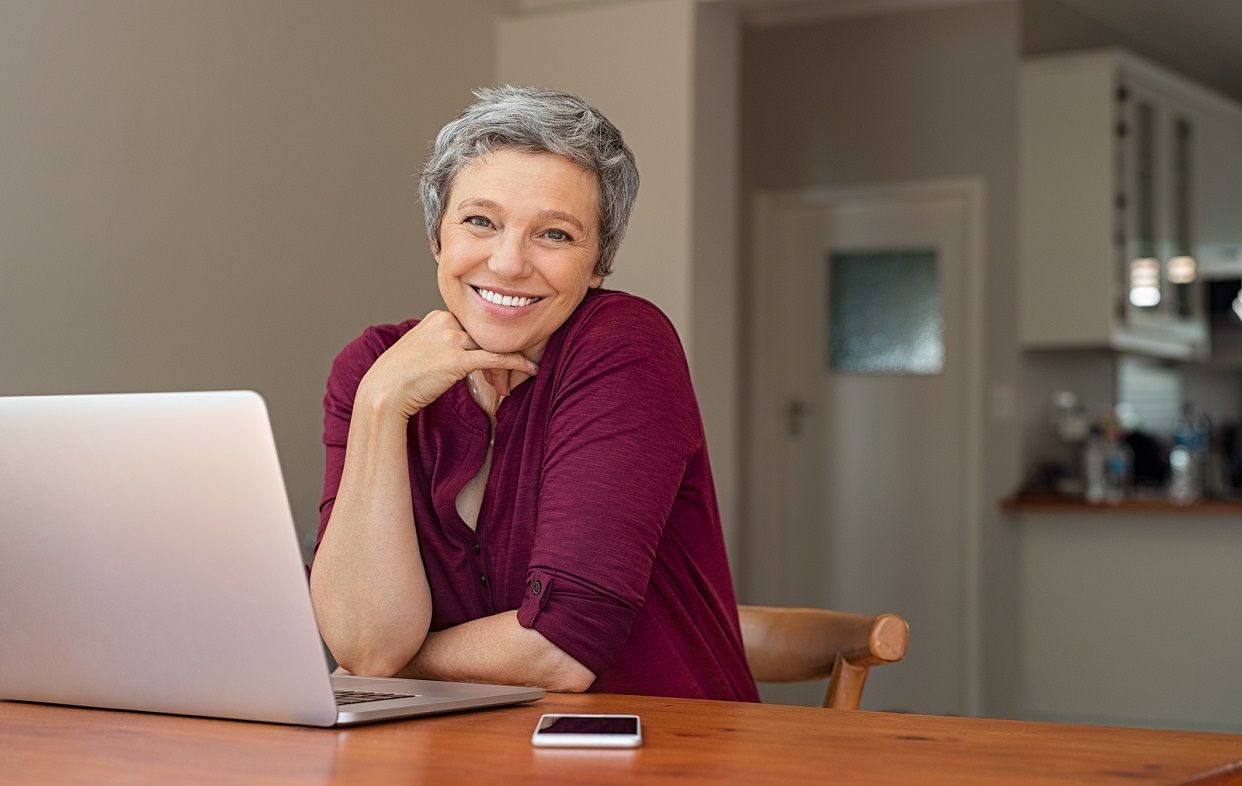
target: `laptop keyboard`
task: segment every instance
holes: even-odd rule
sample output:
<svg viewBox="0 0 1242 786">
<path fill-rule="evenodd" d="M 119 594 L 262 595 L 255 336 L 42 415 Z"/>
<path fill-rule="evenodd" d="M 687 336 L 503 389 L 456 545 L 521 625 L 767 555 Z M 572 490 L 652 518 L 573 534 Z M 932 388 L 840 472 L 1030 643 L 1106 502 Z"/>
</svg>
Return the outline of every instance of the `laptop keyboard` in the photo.
<svg viewBox="0 0 1242 786">
<path fill-rule="evenodd" d="M 335 699 L 338 706 L 354 704 L 364 702 L 380 701 L 392 699 L 416 698 L 419 694 L 401 694 L 344 690 L 334 690 Z"/>
</svg>

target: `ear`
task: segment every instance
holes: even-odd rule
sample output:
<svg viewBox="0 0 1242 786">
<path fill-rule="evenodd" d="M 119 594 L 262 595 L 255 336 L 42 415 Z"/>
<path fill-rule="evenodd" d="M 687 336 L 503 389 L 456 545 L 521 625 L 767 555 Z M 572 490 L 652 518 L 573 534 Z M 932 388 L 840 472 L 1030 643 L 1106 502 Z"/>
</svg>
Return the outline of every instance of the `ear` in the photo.
<svg viewBox="0 0 1242 786">
<path fill-rule="evenodd" d="M 597 274 L 592 276 L 589 282 L 589 288 L 594 289 L 599 288 L 602 284 L 604 280 L 603 276 Z"/>
<path fill-rule="evenodd" d="M 431 253 L 437 265 L 440 263 L 440 248 L 438 243 L 429 238 L 428 241 L 428 245 Z"/>
</svg>

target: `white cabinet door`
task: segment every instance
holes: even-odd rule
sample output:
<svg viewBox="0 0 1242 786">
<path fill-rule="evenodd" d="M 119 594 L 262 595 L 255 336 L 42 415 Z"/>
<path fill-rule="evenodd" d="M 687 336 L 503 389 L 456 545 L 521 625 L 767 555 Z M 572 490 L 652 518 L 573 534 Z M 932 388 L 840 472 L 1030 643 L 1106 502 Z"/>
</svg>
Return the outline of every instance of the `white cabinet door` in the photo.
<svg viewBox="0 0 1242 786">
<path fill-rule="evenodd" d="M 1242 123 L 1230 122 L 1219 114 L 1200 112 L 1197 116 L 1196 136 L 1198 153 L 1194 162 L 1194 175 L 1197 181 L 1196 232 L 1199 268 L 1203 276 L 1211 278 L 1242 277 Z"/>
<path fill-rule="evenodd" d="M 1195 209 L 1199 201 L 1197 174 L 1192 163 L 1199 157 L 1198 136 L 1199 115 L 1173 91 L 1153 87 L 1139 79 L 1124 75 L 1119 92 L 1118 174 L 1119 188 L 1118 238 L 1121 242 L 1119 262 L 1123 315 L 1117 332 L 1122 341 L 1133 340 L 1163 342 L 1202 356 L 1207 350 L 1207 332 L 1202 285 L 1195 269 Z"/>
</svg>

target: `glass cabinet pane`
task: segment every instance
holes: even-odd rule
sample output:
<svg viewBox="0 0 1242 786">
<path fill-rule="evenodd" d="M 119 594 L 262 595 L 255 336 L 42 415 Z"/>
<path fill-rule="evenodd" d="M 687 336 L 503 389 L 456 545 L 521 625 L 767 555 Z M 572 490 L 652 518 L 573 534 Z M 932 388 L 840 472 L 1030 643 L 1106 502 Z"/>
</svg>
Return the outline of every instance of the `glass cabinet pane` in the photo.
<svg viewBox="0 0 1242 786">
<path fill-rule="evenodd" d="M 1162 186 L 1158 167 L 1163 158 L 1158 152 L 1158 134 L 1157 111 L 1153 103 L 1140 95 L 1135 102 L 1130 125 L 1134 132 L 1129 145 L 1131 153 L 1129 161 L 1133 173 L 1130 182 L 1133 197 L 1132 216 L 1125 260 L 1128 306 L 1138 312 L 1158 313 L 1168 308 L 1163 279 L 1161 261 L 1158 257 L 1159 212 L 1161 208 L 1159 190 Z"/>
<path fill-rule="evenodd" d="M 1155 111 L 1151 103 L 1143 102 L 1138 105 L 1135 132 L 1136 210 L 1135 242 L 1138 257 L 1156 257 L 1157 176 L 1156 171 L 1156 130 Z"/>
<path fill-rule="evenodd" d="M 1172 291 L 1173 303 L 1172 312 L 1179 318 L 1184 319 L 1194 317 L 1192 293 L 1197 271 L 1193 253 L 1192 222 L 1193 194 L 1192 171 L 1193 127 L 1189 119 L 1177 116 L 1173 122 L 1172 145 L 1172 212 L 1171 247 L 1172 255 L 1167 264 L 1167 277 Z"/>
</svg>

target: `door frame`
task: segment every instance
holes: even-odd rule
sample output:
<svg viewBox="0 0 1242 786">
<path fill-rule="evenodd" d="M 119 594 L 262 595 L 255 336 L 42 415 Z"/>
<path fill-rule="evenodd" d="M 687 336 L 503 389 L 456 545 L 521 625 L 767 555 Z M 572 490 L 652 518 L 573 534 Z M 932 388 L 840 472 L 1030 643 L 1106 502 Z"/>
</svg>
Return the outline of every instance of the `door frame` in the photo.
<svg viewBox="0 0 1242 786">
<path fill-rule="evenodd" d="M 960 414 L 965 428 L 962 488 L 964 517 L 959 545 L 962 562 L 961 591 L 964 607 L 960 665 L 961 705 L 965 713 L 977 716 L 982 710 L 983 658 L 982 591 L 982 449 L 984 410 L 983 274 L 985 188 L 981 177 L 961 177 L 924 180 L 887 182 L 853 186 L 770 189 L 758 190 L 751 198 L 751 240 L 745 278 L 755 298 L 746 300 L 745 380 L 746 448 L 744 523 L 741 539 L 743 544 L 751 543 L 763 531 L 753 509 L 754 497 L 763 469 L 756 466 L 750 446 L 756 443 L 761 425 L 755 371 L 764 366 L 764 328 L 757 318 L 758 305 L 771 300 L 771 290 L 757 266 L 768 248 L 773 216 L 783 206 L 803 208 L 825 208 L 848 201 L 956 198 L 965 204 L 964 271 L 968 285 L 964 297 L 964 391 Z M 748 591 L 750 576 L 742 573 L 743 588 Z"/>
</svg>

